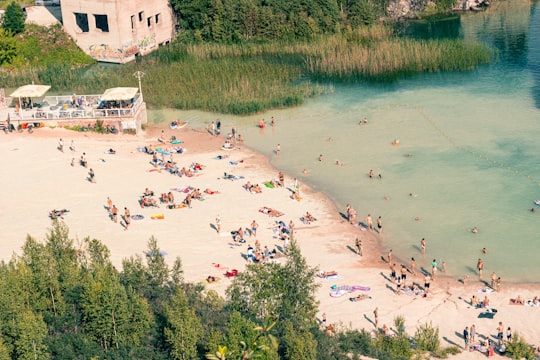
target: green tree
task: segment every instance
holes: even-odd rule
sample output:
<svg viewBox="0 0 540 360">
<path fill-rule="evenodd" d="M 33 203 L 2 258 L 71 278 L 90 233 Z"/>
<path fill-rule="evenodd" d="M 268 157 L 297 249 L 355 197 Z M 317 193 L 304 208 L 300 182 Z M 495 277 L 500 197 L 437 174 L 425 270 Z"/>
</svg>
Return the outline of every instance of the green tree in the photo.
<svg viewBox="0 0 540 360">
<path fill-rule="evenodd" d="M 11 32 L 13 34 L 18 34 L 24 31 L 25 23 L 25 16 L 21 6 L 13 2 L 6 8 L 3 18 L 2 27 L 7 31 Z"/>
<path fill-rule="evenodd" d="M 5 345 L 4 341 L 0 335 L 0 360 L 11 360 L 11 356 L 10 356 L 8 347 Z"/>
<path fill-rule="evenodd" d="M 202 326 L 193 309 L 189 306 L 187 297 L 183 289 L 178 288 L 170 303 L 165 305 L 165 314 L 168 324 L 164 330 L 167 343 L 170 345 L 171 349 L 170 353 L 173 358 L 181 360 L 198 359 L 197 347 L 197 343 L 202 336 Z"/>
<path fill-rule="evenodd" d="M 110 264 L 100 269 L 96 269 L 93 276 L 88 279 L 81 297 L 81 309 L 84 326 L 87 333 L 100 344 L 104 351 L 114 346 L 117 350 L 121 343 L 128 345 L 138 344 L 140 339 L 148 330 L 151 317 L 148 304 L 130 289 L 126 290 L 120 283 L 118 274 Z"/>
<path fill-rule="evenodd" d="M 314 281 L 317 270 L 308 266 L 306 261 L 303 257 L 297 244 L 293 238 L 289 248 L 286 260 L 284 265 L 276 264 L 267 264 L 266 266 L 248 265 L 245 271 L 240 273 L 227 290 L 227 295 L 230 300 L 230 308 L 245 313 L 260 319 L 270 316 L 280 321 L 285 320 L 290 321 L 296 329 L 309 329 L 314 325 L 318 304 L 315 297 L 315 292 L 318 286 Z"/>
<path fill-rule="evenodd" d="M 47 335 L 47 328 L 45 323 L 41 317 L 36 315 L 30 310 L 24 310 L 19 316 L 17 324 L 17 336 L 15 340 L 15 350 L 17 359 L 26 360 L 44 360 L 50 357 L 45 346 L 44 341 Z"/>
<path fill-rule="evenodd" d="M 306 330 L 301 330 L 297 331 L 290 322 L 287 322 L 284 327 L 284 335 L 283 342 L 285 355 L 285 359 L 290 360 L 313 360 L 317 359 L 317 344 L 310 332 Z"/>
<path fill-rule="evenodd" d="M 10 64 L 17 55 L 17 40 L 13 37 L 3 29 L 0 29 L 0 65 L 5 65 Z"/>
</svg>

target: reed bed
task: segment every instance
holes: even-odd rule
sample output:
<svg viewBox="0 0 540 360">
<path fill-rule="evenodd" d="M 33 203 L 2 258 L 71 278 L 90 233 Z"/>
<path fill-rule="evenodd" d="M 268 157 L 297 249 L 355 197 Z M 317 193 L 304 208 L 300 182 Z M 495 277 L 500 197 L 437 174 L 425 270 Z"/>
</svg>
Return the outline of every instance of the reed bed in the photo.
<svg viewBox="0 0 540 360">
<path fill-rule="evenodd" d="M 479 44 L 471 44 L 456 40 L 434 41 L 421 41 L 389 37 L 392 29 L 384 26 L 352 30 L 343 34 L 320 37 L 311 42 L 247 44 L 235 45 L 174 43 L 130 64 L 122 65 L 95 65 L 86 69 L 76 69 L 64 64 L 48 64 L 43 67 L 10 73 L 0 73 L 0 82 L 5 86 L 12 87 L 32 82 L 51 84 L 56 92 L 98 93 L 109 87 L 124 86 L 137 86 L 137 80 L 132 74 L 138 70 L 145 71 L 142 83 L 145 99 L 151 108 L 170 107 L 182 109 L 195 109 L 236 114 L 252 114 L 273 108 L 288 107 L 300 104 L 308 97 L 316 96 L 328 90 L 315 82 L 326 83 L 330 81 L 391 80 L 404 75 L 421 72 L 469 70 L 478 64 L 490 61 L 490 50 Z"/>
<path fill-rule="evenodd" d="M 320 80 L 332 80 L 355 81 L 365 79 L 390 79 L 410 74 L 421 72 L 452 71 L 469 71 L 479 64 L 488 63 L 491 59 L 491 51 L 483 45 L 466 43 L 458 40 L 442 40 L 422 41 L 407 39 L 391 39 L 377 42 L 375 46 L 365 46 L 359 43 L 347 43 L 347 46 L 323 47 L 318 47 L 316 52 L 306 58 L 305 69 L 312 78 Z"/>
</svg>

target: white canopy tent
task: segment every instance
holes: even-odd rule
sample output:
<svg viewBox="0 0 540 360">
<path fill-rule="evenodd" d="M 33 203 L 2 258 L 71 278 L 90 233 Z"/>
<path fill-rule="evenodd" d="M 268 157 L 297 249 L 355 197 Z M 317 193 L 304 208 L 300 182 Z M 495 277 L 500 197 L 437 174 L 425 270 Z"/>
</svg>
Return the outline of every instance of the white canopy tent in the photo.
<svg viewBox="0 0 540 360">
<path fill-rule="evenodd" d="M 25 85 L 20 87 L 10 94 L 11 97 L 17 97 L 19 100 L 19 108 L 21 105 L 21 98 L 35 98 L 44 96 L 51 86 L 47 85 L 40 85 L 31 84 Z"/>
<path fill-rule="evenodd" d="M 40 85 L 28 84 L 30 85 L 25 85 L 20 87 L 16 90 L 9 96 L 13 97 L 17 97 L 19 98 L 26 97 L 31 97 L 29 98 L 39 97 L 43 96 L 49 90 L 51 86 L 45 85 Z"/>
<path fill-rule="evenodd" d="M 103 101 L 125 101 L 133 99 L 136 95 L 139 89 L 135 87 L 118 87 L 112 88 L 106 90 L 100 98 Z"/>
</svg>

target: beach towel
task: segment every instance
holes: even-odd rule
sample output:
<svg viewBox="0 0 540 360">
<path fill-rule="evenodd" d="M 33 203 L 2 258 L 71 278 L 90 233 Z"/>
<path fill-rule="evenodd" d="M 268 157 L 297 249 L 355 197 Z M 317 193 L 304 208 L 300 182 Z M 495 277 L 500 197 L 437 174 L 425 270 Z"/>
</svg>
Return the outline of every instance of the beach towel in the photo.
<svg viewBox="0 0 540 360">
<path fill-rule="evenodd" d="M 275 187 L 271 182 L 267 181 L 268 182 L 264 182 L 264 185 L 268 188 L 273 188 Z"/>
<path fill-rule="evenodd" d="M 225 276 L 229 278 L 232 277 L 237 276 L 238 274 L 238 270 L 236 269 L 232 269 L 231 271 L 227 271 L 225 274 Z"/>
<path fill-rule="evenodd" d="M 140 220 L 144 219 L 144 216 L 139 214 L 134 214 L 136 215 L 132 215 L 131 218 L 131 219 L 136 220 Z"/>
<path fill-rule="evenodd" d="M 487 287 L 482 289 L 477 290 L 477 293 L 490 293 L 494 291 L 492 288 Z"/>
<path fill-rule="evenodd" d="M 147 170 L 147 172 L 156 172 L 161 173 L 161 170 L 157 169 L 154 168 L 154 169 Z"/>
<path fill-rule="evenodd" d="M 358 285 L 348 286 L 350 285 L 345 285 L 337 287 L 336 285 L 333 285 L 330 294 L 331 297 L 340 297 L 348 293 L 350 293 L 359 290 L 364 291 L 368 291 L 371 289 L 368 287 Z"/>
<path fill-rule="evenodd" d="M 235 161 L 229 161 L 228 164 L 234 166 L 238 165 L 239 163 Z"/>
<path fill-rule="evenodd" d="M 164 214 L 152 214 L 151 217 L 152 220 L 160 220 L 164 219 Z"/>
<path fill-rule="evenodd" d="M 173 141 L 169 142 L 172 144 L 182 144 L 183 142 L 179 140 L 175 140 Z"/>
<path fill-rule="evenodd" d="M 214 281 L 209 282 L 208 279 L 209 278 L 206 278 L 202 280 L 201 281 L 202 284 L 207 285 L 211 285 L 216 283 L 220 281 L 221 279 L 222 278 L 218 277 L 213 276 L 214 280 Z"/>
</svg>

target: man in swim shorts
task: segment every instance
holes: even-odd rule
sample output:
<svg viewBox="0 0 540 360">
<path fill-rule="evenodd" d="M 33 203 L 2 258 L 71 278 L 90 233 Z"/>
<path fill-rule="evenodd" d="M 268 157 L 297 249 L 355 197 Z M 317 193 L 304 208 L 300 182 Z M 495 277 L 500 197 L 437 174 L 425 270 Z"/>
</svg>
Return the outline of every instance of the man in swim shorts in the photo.
<svg viewBox="0 0 540 360">
<path fill-rule="evenodd" d="M 382 234 L 382 218 L 380 215 L 377 220 L 377 225 L 379 234 Z"/>
<path fill-rule="evenodd" d="M 254 219 L 253 222 L 251 224 L 251 235 L 256 237 L 257 230 L 258 226 L 257 222 Z"/>
</svg>

